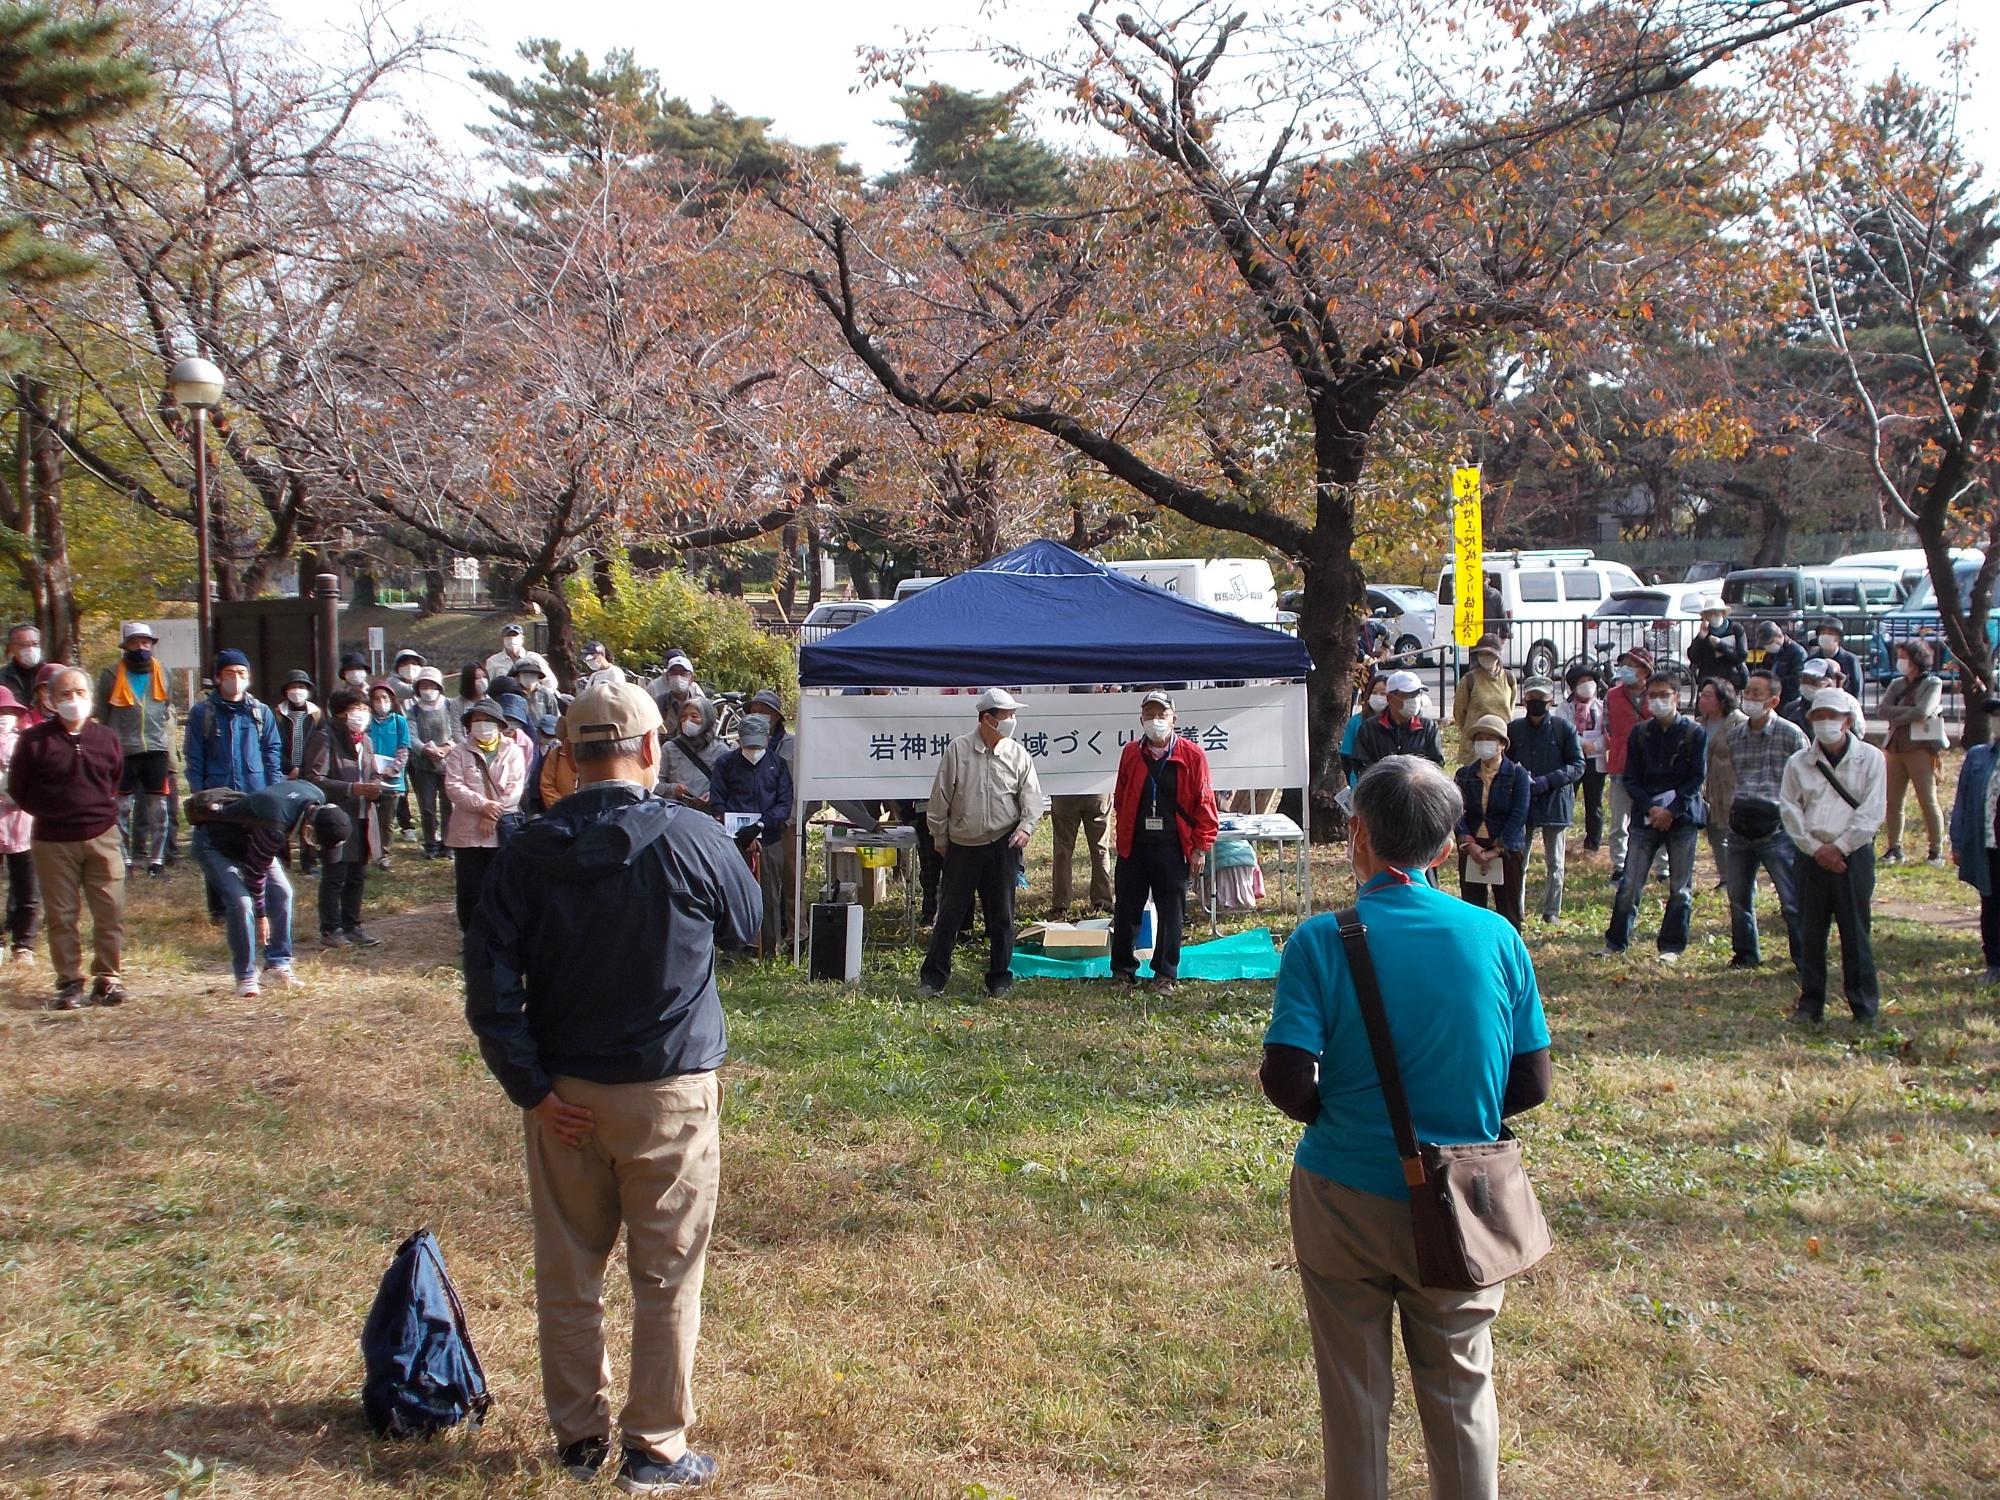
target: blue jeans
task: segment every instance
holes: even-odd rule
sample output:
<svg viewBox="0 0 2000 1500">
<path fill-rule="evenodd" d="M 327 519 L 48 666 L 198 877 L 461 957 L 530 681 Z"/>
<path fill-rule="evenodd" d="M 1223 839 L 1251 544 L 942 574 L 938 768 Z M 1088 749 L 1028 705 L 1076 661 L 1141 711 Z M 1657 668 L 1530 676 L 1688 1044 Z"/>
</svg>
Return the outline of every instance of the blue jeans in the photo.
<svg viewBox="0 0 2000 1500">
<path fill-rule="evenodd" d="M 1782 828 L 1765 838 L 1754 841 L 1730 830 L 1724 834 L 1722 871 L 1730 910 L 1732 958 L 1749 963 L 1761 962 L 1759 930 L 1753 903 L 1757 873 L 1761 867 L 1769 878 L 1786 927 L 1790 957 L 1796 966 L 1799 954 L 1797 863 L 1800 857 L 1794 842 Z"/>
<path fill-rule="evenodd" d="M 239 982 L 255 973 L 256 923 L 254 905 L 241 864 L 223 855 L 212 843 L 205 828 L 195 828 L 191 847 L 210 888 L 221 899 L 234 976 Z M 265 968 L 288 967 L 292 961 L 291 930 L 292 891 L 283 867 L 274 861 L 265 878 L 265 912 L 271 932 L 263 955 Z"/>
<path fill-rule="evenodd" d="M 1605 941 L 1608 948 L 1622 952 L 1633 940 L 1637 911 L 1658 849 L 1666 848 L 1669 868 L 1669 893 L 1657 942 L 1659 952 L 1679 954 L 1687 946 L 1692 908 L 1692 886 L 1698 830 L 1693 824 L 1680 821 L 1662 833 L 1636 814 L 1629 826 L 1625 865 Z"/>
</svg>

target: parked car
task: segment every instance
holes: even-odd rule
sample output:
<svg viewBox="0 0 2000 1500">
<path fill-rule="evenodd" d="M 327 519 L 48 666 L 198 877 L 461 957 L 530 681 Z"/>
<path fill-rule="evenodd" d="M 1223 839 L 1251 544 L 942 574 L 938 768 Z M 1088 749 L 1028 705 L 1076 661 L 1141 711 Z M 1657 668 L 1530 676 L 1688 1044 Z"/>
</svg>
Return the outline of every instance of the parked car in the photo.
<svg viewBox="0 0 2000 1500">
<path fill-rule="evenodd" d="M 1483 562 L 1486 582 L 1501 593 L 1503 615 L 1510 629 L 1502 656 L 1506 665 L 1528 675 L 1553 675 L 1583 647 L 1585 623 L 1614 592 L 1644 588 L 1636 573 L 1623 564 L 1597 558 L 1590 549 L 1555 549 L 1486 553 Z M 1440 630 L 1448 640 L 1455 571 L 1448 565 L 1441 569 L 1436 596 Z"/>
<path fill-rule="evenodd" d="M 1847 641 L 1871 653 L 1878 619 L 1901 603 L 1906 592 L 1898 574 L 1886 569 L 1831 567 L 1764 567 L 1734 572 L 1723 582 L 1722 597 L 1732 616 L 1749 627 L 1762 620 L 1775 620 L 1793 637 L 1803 637 L 1817 621 L 1829 617 L 1838 618 Z"/>
<path fill-rule="evenodd" d="M 811 644 L 890 607 L 892 601 L 855 599 L 851 600 L 824 601 L 812 608 L 799 627 L 799 639 L 802 644 Z"/>
<path fill-rule="evenodd" d="M 1264 625 L 1276 624 L 1279 604 L 1275 579 L 1268 560 L 1252 558 L 1224 558 L 1220 559 L 1147 559 L 1108 562 L 1107 567 L 1128 577 L 1134 577 L 1207 606 Z"/>
<path fill-rule="evenodd" d="M 1643 647 L 1658 665 L 1678 665 L 1686 661 L 1687 649 L 1699 630 L 1701 609 L 1719 598 L 1719 587 L 1679 585 L 1618 591 L 1598 609 L 1587 624 L 1587 651 L 1601 659 L 1614 662 L 1617 656 L 1635 647 Z"/>
<path fill-rule="evenodd" d="M 1416 586 L 1385 584 L 1368 586 L 1367 601 L 1371 616 L 1381 619 L 1391 627 L 1392 653 L 1411 664 L 1427 661 L 1436 644 L 1437 597 L 1429 591 Z"/>
<path fill-rule="evenodd" d="M 893 600 L 888 602 L 900 603 L 946 580 L 941 576 L 923 576 L 919 575 L 900 580 L 895 588 Z"/>
<path fill-rule="evenodd" d="M 1720 583 L 1729 573 L 1742 570 L 1750 565 L 1738 560 L 1698 560 L 1689 564 L 1683 574 L 1682 583 L 1690 584 L 1714 582 L 1719 588 Z"/>
<path fill-rule="evenodd" d="M 1939 670 L 1949 676 L 1955 675 L 1949 665 L 1950 651 L 1942 629 L 1942 619 L 1931 580 L 1925 576 L 1902 604 L 1880 617 L 1873 639 L 1875 645 L 1866 668 L 1875 681 L 1886 682 L 1895 670 L 1894 650 L 1897 643 L 1910 638 L 1924 639 L 1932 646 Z M 1980 565 L 1976 562 L 1958 562 L 1953 570 L 1962 599 L 1968 598 Z M 1991 587 L 1988 594 L 1989 613 L 1986 628 L 1989 645 L 2000 645 L 2000 620 L 1992 613 L 2000 598 Z"/>
</svg>

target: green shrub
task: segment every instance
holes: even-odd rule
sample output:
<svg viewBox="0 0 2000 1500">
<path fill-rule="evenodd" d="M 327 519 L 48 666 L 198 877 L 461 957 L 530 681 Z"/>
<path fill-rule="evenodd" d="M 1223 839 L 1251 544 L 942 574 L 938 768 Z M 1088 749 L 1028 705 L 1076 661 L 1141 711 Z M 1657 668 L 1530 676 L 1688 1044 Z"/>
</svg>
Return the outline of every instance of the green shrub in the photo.
<svg viewBox="0 0 2000 1500">
<path fill-rule="evenodd" d="M 679 647 L 695 661 L 697 680 L 710 690 L 750 692 L 775 685 L 785 699 L 788 715 L 795 706 L 797 686 L 796 658 L 790 641 L 758 630 L 745 601 L 705 591 L 678 569 L 640 575 L 622 551 L 609 559 L 610 597 L 601 601 L 586 578 L 573 578 L 568 586 L 579 640 L 601 639 L 626 670 L 649 677 L 663 662 L 668 651 Z"/>
</svg>

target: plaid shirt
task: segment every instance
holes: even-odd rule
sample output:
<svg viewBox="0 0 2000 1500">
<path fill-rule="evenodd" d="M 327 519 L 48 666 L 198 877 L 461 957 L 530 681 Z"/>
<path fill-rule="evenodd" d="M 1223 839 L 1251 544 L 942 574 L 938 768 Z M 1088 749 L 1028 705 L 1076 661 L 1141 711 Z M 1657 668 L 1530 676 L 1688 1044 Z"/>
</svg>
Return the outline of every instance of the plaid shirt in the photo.
<svg viewBox="0 0 2000 1500">
<path fill-rule="evenodd" d="M 1759 731 L 1749 719 L 1728 728 L 1726 741 L 1735 776 L 1735 795 L 1763 798 L 1776 803 L 1780 797 L 1785 766 L 1790 757 L 1807 745 L 1806 736 L 1796 725 L 1772 712 L 1766 717 L 1764 730 Z"/>
</svg>

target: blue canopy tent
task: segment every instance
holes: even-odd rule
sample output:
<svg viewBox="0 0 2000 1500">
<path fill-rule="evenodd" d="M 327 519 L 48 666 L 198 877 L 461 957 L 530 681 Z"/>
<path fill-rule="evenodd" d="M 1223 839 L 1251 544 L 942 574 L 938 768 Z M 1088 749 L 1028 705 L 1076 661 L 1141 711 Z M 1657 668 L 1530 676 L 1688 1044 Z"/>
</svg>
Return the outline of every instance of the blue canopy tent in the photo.
<svg viewBox="0 0 2000 1500">
<path fill-rule="evenodd" d="M 1127 683 L 1301 681 L 1312 668 L 1309 654 L 1297 638 L 1206 606 L 1113 570 L 1051 540 L 1036 540 L 800 649 L 799 678 L 802 690 L 964 688 L 1002 684 L 1050 687 Z M 800 796 L 809 796 L 804 763 L 814 753 L 802 703 L 797 767 Z M 797 829 L 794 896 L 797 917 L 802 919 L 805 830 L 802 820 Z M 799 927 L 794 921 L 794 956 L 798 953 Z"/>
<path fill-rule="evenodd" d="M 800 650 L 801 687 L 958 687 L 996 683 L 1051 685 L 1178 680 L 1303 678 L 1310 669 L 1310 655 L 1296 638 L 1199 604 L 1108 568 L 1051 540 L 1036 540 Z"/>
</svg>

